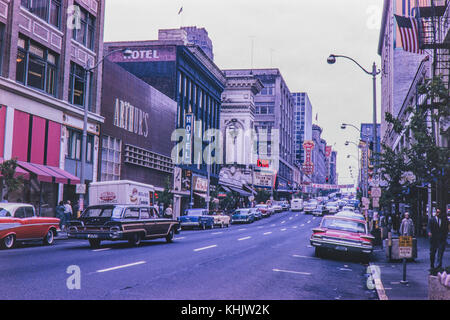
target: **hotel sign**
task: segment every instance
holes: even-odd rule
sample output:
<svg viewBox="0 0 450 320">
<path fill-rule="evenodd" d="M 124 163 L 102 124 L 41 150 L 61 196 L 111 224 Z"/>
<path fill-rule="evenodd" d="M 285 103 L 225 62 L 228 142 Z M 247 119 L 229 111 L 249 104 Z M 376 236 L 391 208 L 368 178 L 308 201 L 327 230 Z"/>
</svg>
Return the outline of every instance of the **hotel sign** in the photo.
<svg viewBox="0 0 450 320">
<path fill-rule="evenodd" d="M 125 56 L 121 51 L 111 54 L 109 60 L 115 62 L 143 62 L 166 61 L 176 61 L 176 46 L 143 46 L 139 47 L 130 48 L 131 52 L 131 56 Z M 112 51 L 121 48 L 116 46 L 108 48 Z"/>
</svg>

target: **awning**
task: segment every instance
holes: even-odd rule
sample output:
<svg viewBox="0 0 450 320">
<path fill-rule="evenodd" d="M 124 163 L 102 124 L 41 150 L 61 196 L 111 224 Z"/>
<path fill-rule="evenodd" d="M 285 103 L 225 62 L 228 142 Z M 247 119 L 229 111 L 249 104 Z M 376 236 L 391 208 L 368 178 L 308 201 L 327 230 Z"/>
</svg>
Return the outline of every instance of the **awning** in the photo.
<svg viewBox="0 0 450 320">
<path fill-rule="evenodd" d="M 221 189 L 222 188 L 225 192 L 231 192 L 231 191 L 228 187 L 221 185 L 219 185 Z"/>
<path fill-rule="evenodd" d="M 194 192 L 194 194 L 202 198 L 206 199 L 207 195 L 206 194 Z"/>
<path fill-rule="evenodd" d="M 23 170 L 21 167 L 17 166 L 16 168 L 14 177 L 16 178 L 20 176 L 27 180 L 29 179 L 30 175 L 27 171 Z M 4 159 L 2 158 L 0 158 L 0 163 L 3 163 Z M 2 176 L 1 172 L 0 174 L 0 178 Z"/>
<path fill-rule="evenodd" d="M 257 191 L 255 191 L 252 187 L 248 185 L 244 185 L 244 189 L 245 188 L 249 191 L 254 195 L 258 194 L 257 193 Z"/>
<path fill-rule="evenodd" d="M 29 172 L 35 174 L 38 181 L 44 182 L 55 183 L 70 184 L 75 185 L 80 183 L 80 179 L 77 177 L 57 167 L 48 166 L 42 165 L 26 162 L 18 161 L 18 165 Z"/>
<path fill-rule="evenodd" d="M 244 196 L 247 197 L 252 196 L 252 194 L 248 192 L 243 190 L 243 189 L 232 187 L 230 187 L 232 190 L 240 194 L 242 195 L 240 196 Z"/>
</svg>

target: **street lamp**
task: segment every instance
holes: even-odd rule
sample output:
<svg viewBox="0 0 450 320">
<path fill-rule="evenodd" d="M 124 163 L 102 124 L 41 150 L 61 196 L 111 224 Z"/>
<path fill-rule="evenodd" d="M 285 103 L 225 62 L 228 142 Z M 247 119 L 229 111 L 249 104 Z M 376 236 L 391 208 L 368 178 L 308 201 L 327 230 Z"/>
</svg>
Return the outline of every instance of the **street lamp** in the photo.
<svg viewBox="0 0 450 320">
<path fill-rule="evenodd" d="M 330 55 L 327 59 L 327 64 L 333 64 L 336 62 L 336 58 L 344 58 L 349 60 L 353 62 L 362 70 L 367 74 L 372 76 L 373 82 L 373 139 L 375 154 L 376 154 L 378 150 L 377 127 L 377 119 L 376 96 L 376 78 L 378 74 L 382 71 L 377 68 L 375 61 L 372 66 L 372 71 L 369 71 L 362 67 L 357 61 L 352 58 L 347 56 L 341 55 L 330 54 Z M 375 155 L 375 161 L 378 165 L 378 155 Z M 375 165 L 375 173 L 378 171 Z"/>
<path fill-rule="evenodd" d="M 111 51 L 95 64 L 93 67 L 89 68 L 83 67 L 86 81 L 85 85 L 84 106 L 84 122 L 83 126 L 82 147 L 81 161 L 80 184 L 85 186 L 85 170 L 86 162 L 87 140 L 87 131 L 89 102 L 90 80 L 90 72 L 96 69 L 104 60 L 106 58 L 112 54 L 120 51 L 123 52 L 124 57 L 129 57 L 132 55 L 132 51 L 126 48 L 124 49 L 119 49 Z M 79 200 L 79 209 L 81 212 L 84 208 L 84 193 L 80 193 Z"/>
</svg>

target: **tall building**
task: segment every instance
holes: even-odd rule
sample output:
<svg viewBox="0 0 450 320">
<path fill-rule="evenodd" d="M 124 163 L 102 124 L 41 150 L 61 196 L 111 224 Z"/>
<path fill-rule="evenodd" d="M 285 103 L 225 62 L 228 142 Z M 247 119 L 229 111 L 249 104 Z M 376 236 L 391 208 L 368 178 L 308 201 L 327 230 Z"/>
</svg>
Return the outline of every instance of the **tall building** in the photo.
<svg viewBox="0 0 450 320">
<path fill-rule="evenodd" d="M 39 207 L 42 215 L 52 215 L 57 201 L 69 199 L 75 204 L 79 197 L 75 192 L 75 184 L 80 183 L 81 155 L 82 148 L 86 148 L 86 182 L 97 181 L 99 130 L 104 118 L 100 117 L 101 68 L 96 68 L 88 74 L 85 70 L 95 66 L 103 56 L 103 32 L 105 1 L 101 0 L 77 1 L 72 0 L 64 1 L 53 0 L 37 1 L 17 0 L 7 1 L 1 0 L 0 6 L 0 158 L 5 159 L 17 159 L 21 168 L 28 172 L 23 192 L 19 194 L 10 194 L 10 201 L 20 200 L 34 204 Z M 87 145 L 82 145 L 84 108 L 88 108 Z"/>
<path fill-rule="evenodd" d="M 201 48 L 206 55 L 212 60 L 214 60 L 213 47 L 212 41 L 209 37 L 207 30 L 204 28 L 199 28 L 195 26 L 190 26 L 188 27 L 182 27 L 179 29 L 160 29 L 158 35 L 158 40 L 181 40 L 187 44 L 192 44 L 197 46 Z"/>
<path fill-rule="evenodd" d="M 187 141 L 180 139 L 176 142 L 179 152 L 174 153 L 182 162 L 179 167 L 183 170 L 179 175 L 181 180 L 187 181 L 179 194 L 182 202 L 178 208 L 181 210 L 192 204 L 197 207 L 206 195 L 208 168 L 203 152 L 209 143 L 201 140 L 209 129 L 220 129 L 220 114 L 221 96 L 226 84 L 226 79 L 223 73 L 205 53 L 197 45 L 191 45 L 179 40 L 151 40 L 149 41 L 117 42 L 105 43 L 105 51 L 109 52 L 121 49 L 130 49 L 132 53 L 129 58 L 119 51 L 110 55 L 108 59 L 118 65 L 177 102 L 177 115 L 174 126 L 176 129 L 193 128 L 190 132 L 194 138 L 194 147 L 190 149 L 179 147 Z M 213 184 L 217 184 L 219 175 L 219 165 L 213 164 L 210 169 L 211 180 Z M 192 121 L 193 127 L 186 125 Z"/>
<path fill-rule="evenodd" d="M 278 160 L 276 164 L 278 168 L 277 173 L 276 189 L 281 192 L 291 190 L 293 185 L 294 171 L 294 159 L 295 155 L 294 142 L 294 103 L 290 91 L 279 70 L 280 69 L 243 69 L 239 70 L 229 70 L 223 71 L 229 76 L 253 76 L 260 80 L 263 85 L 261 92 L 255 96 L 255 122 L 254 126 L 257 134 L 261 133 L 265 135 L 271 136 L 272 130 L 279 132 L 278 146 L 273 145 L 272 141 L 269 141 L 267 147 L 267 154 L 263 154 L 266 150 L 258 150 L 259 156 L 277 156 Z"/>
<path fill-rule="evenodd" d="M 326 184 L 326 179 L 328 172 L 326 154 L 326 141 L 320 137 L 323 131 L 321 127 L 314 124 L 312 127 L 312 140 L 314 143 L 314 148 L 312 151 L 312 161 L 314 165 L 314 172 L 311 179 L 313 183 L 322 184 Z"/>
<path fill-rule="evenodd" d="M 312 105 L 309 98 L 308 94 L 303 92 L 304 93 L 293 93 L 292 95 L 294 100 L 295 110 L 295 162 L 301 166 L 305 162 L 305 157 L 303 147 L 303 142 L 312 140 Z"/>
</svg>

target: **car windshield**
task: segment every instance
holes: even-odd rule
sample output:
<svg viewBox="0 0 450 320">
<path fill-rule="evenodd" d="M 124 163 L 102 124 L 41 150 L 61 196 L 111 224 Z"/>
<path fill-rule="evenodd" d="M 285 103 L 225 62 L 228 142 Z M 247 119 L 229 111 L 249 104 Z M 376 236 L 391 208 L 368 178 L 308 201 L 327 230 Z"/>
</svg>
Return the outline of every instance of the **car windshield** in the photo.
<svg viewBox="0 0 450 320">
<path fill-rule="evenodd" d="M 330 218 L 328 219 L 324 219 L 322 223 L 322 227 L 328 229 L 345 231 L 359 233 L 365 233 L 365 227 L 364 223 L 359 222 L 345 219 L 336 219 Z"/>
<path fill-rule="evenodd" d="M 203 210 L 186 210 L 185 213 L 185 215 L 192 216 L 199 216 L 203 215 Z"/>
<path fill-rule="evenodd" d="M 96 217 L 107 218 L 120 218 L 122 210 L 122 208 L 118 207 L 95 207 L 91 208 L 87 208 L 84 212 L 82 217 L 85 218 L 92 218 Z"/>
<path fill-rule="evenodd" d="M 264 205 L 256 205 L 256 208 L 265 208 L 268 206 Z"/>
<path fill-rule="evenodd" d="M 0 208 L 0 217 L 11 217 L 11 213 L 7 210 L 3 208 Z"/>
</svg>

